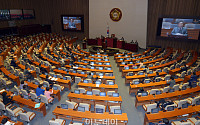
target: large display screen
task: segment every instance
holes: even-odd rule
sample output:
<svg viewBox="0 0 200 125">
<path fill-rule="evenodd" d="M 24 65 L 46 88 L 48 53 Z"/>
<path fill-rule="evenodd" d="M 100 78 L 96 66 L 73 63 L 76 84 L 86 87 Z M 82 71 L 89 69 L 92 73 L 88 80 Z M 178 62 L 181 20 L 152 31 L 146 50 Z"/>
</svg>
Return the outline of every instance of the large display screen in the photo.
<svg viewBox="0 0 200 125">
<path fill-rule="evenodd" d="M 11 19 L 23 19 L 23 16 L 22 9 L 11 9 L 10 11 L 10 15 Z"/>
<path fill-rule="evenodd" d="M 158 36 L 171 38 L 175 38 L 188 39 L 199 40 L 200 23 L 200 19 L 196 18 L 159 18 L 158 24 L 157 35 Z"/>
<path fill-rule="evenodd" d="M 84 17 L 82 16 L 67 16 L 63 15 L 61 16 L 62 20 L 61 18 L 62 22 L 62 28 L 63 30 L 72 31 L 84 31 L 84 23 L 83 25 L 84 21 Z"/>
<path fill-rule="evenodd" d="M 10 20 L 10 14 L 9 10 L 0 10 L 0 20 Z"/>
<path fill-rule="evenodd" d="M 35 15 L 34 10 L 28 9 L 23 9 L 23 18 L 26 19 L 34 19 L 35 17 Z"/>
</svg>

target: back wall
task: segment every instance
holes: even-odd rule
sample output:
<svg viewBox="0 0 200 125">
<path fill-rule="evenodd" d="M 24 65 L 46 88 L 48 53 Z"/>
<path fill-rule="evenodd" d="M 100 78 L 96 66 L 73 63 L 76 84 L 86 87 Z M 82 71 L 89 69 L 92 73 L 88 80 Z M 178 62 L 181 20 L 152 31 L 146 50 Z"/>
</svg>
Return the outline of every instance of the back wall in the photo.
<svg viewBox="0 0 200 125">
<path fill-rule="evenodd" d="M 146 0 L 89 0 L 89 37 L 92 38 L 100 37 L 102 35 L 106 36 L 107 30 L 107 24 L 109 25 L 110 33 L 110 34 L 114 34 L 119 38 L 124 37 L 124 38 L 127 42 L 131 42 L 131 40 L 137 40 L 139 44 L 140 47 L 145 48 L 146 48 L 146 42 L 147 22 L 147 5 L 148 1 Z M 122 13 L 122 17 L 120 21 L 119 22 L 115 22 L 111 20 L 109 14 L 112 8 L 117 8 L 121 9 Z"/>
</svg>

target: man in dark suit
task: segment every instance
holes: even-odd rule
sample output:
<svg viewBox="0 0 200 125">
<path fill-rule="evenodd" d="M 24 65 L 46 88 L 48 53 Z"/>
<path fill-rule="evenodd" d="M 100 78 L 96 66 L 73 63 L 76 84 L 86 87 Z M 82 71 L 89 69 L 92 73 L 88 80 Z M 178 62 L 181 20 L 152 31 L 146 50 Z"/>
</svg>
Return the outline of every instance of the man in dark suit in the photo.
<svg viewBox="0 0 200 125">
<path fill-rule="evenodd" d="M 187 36 L 188 35 L 186 27 L 183 27 L 184 23 L 183 25 L 183 21 L 181 21 L 178 23 L 178 27 L 174 27 L 174 28 L 171 33 L 173 35 Z"/>
</svg>

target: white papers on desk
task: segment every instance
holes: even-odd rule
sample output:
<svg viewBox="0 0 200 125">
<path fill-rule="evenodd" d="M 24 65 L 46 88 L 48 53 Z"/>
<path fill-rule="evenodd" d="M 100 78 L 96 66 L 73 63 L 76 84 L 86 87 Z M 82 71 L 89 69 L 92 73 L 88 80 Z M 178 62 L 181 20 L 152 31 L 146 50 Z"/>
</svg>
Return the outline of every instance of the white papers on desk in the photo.
<svg viewBox="0 0 200 125">
<path fill-rule="evenodd" d="M 100 76 L 100 78 L 103 78 L 103 76 Z"/>
<path fill-rule="evenodd" d="M 7 90 L 4 89 L 0 90 L 0 93 L 2 93 L 6 91 Z"/>
<path fill-rule="evenodd" d="M 96 84 L 96 87 L 99 87 L 99 84 Z"/>
<path fill-rule="evenodd" d="M 8 121 L 3 125 L 14 125 L 16 123 L 13 123 L 9 121 Z"/>
<path fill-rule="evenodd" d="M 77 69 L 79 68 L 74 66 L 74 67 L 72 68 Z"/>
<path fill-rule="evenodd" d="M 57 81 L 58 78 L 54 78 L 54 77 L 50 80 L 55 81 Z"/>
</svg>

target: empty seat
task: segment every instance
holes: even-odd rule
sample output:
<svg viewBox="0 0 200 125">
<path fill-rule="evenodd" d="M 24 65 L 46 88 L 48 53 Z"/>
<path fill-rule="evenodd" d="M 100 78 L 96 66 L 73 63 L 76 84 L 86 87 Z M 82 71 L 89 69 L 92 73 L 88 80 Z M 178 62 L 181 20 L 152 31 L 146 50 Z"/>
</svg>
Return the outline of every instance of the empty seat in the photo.
<svg viewBox="0 0 200 125">
<path fill-rule="evenodd" d="M 109 106 L 109 112 L 114 113 L 114 110 L 117 109 L 121 109 L 121 107 L 119 106 Z"/>
<path fill-rule="evenodd" d="M 152 103 L 154 104 L 147 104 L 143 105 L 143 109 L 147 112 L 151 112 L 151 110 L 157 108 L 157 103 Z"/>
<path fill-rule="evenodd" d="M 75 77 L 75 83 L 77 83 L 81 82 L 81 77 Z"/>
<path fill-rule="evenodd" d="M 84 107 L 85 109 L 85 111 L 90 111 L 91 105 L 86 103 L 79 103 L 80 108 L 81 107 Z"/>
<path fill-rule="evenodd" d="M 73 102 L 66 100 L 66 104 L 68 105 L 68 108 L 72 109 L 76 109 L 78 106 L 79 105 L 75 102 Z"/>
<path fill-rule="evenodd" d="M 175 103 L 177 108 L 182 108 L 182 105 L 189 103 L 187 101 L 187 99 L 184 100 L 176 101 L 173 102 Z"/>
<path fill-rule="evenodd" d="M 107 96 L 112 96 L 113 93 L 115 93 L 115 91 L 107 91 Z"/>
<path fill-rule="evenodd" d="M 198 120 L 195 118 L 189 118 L 188 117 L 187 122 L 189 122 L 193 125 L 193 124 L 196 125 L 200 125 L 200 120 Z"/>
<path fill-rule="evenodd" d="M 27 112 L 25 113 L 19 113 L 20 118 L 21 120 L 29 123 L 36 115 L 34 112 Z"/>
<path fill-rule="evenodd" d="M 103 109 L 103 114 L 105 112 L 106 108 L 106 106 L 98 104 L 95 104 L 95 113 L 97 108 L 99 109 Z"/>
<path fill-rule="evenodd" d="M 20 112 L 21 114 L 24 110 L 22 108 L 14 106 L 10 106 L 9 108 L 7 105 L 6 109 L 8 113 L 8 115 L 17 117 L 19 114 Z M 13 111 L 12 108 L 15 107 L 15 109 Z"/>
<path fill-rule="evenodd" d="M 95 95 L 99 95 L 100 94 L 100 90 L 98 89 L 92 89 L 92 93 Z"/>
<path fill-rule="evenodd" d="M 80 93 L 86 93 L 86 92 L 85 88 L 78 88 L 79 91 L 80 89 Z"/>
<path fill-rule="evenodd" d="M 51 119 L 53 120 L 49 120 L 49 125 L 65 125 L 66 121 L 62 119 Z"/>
</svg>

